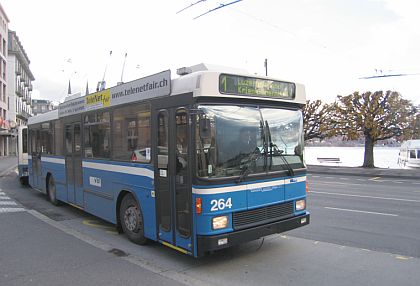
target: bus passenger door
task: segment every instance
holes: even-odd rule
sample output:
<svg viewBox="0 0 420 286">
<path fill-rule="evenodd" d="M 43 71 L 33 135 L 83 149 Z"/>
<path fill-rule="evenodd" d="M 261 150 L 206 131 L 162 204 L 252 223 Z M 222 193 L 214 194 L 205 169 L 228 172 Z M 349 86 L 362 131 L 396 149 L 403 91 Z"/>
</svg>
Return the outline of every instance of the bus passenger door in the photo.
<svg viewBox="0 0 420 286">
<path fill-rule="evenodd" d="M 66 167 L 67 189 L 67 196 L 68 202 L 79 206 L 83 206 L 82 162 L 81 153 L 81 132 L 80 121 L 75 123 L 67 124 L 65 127 L 65 140 L 66 150 L 65 163 Z"/>
<path fill-rule="evenodd" d="M 41 185 L 41 148 L 40 135 L 40 131 L 41 130 L 37 129 L 35 130 L 31 130 L 31 145 L 32 167 L 32 175 L 31 186 L 35 188 L 40 189 Z"/>
<path fill-rule="evenodd" d="M 157 144 L 157 155 L 155 158 L 155 174 L 158 227 L 158 235 L 160 240 L 165 244 L 167 243 L 179 250 L 183 252 L 193 252 L 192 247 L 191 179 L 189 174 L 190 170 L 189 149 L 189 116 L 186 108 L 172 109 L 160 110 L 157 116 L 158 124 L 157 137 L 155 141 Z"/>
</svg>

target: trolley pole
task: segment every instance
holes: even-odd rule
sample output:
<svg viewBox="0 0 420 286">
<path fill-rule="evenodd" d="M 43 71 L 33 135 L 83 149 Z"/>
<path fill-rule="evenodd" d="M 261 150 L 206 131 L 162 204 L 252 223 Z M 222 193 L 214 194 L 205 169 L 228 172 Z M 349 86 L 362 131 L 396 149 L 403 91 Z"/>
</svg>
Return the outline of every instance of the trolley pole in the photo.
<svg viewBox="0 0 420 286">
<path fill-rule="evenodd" d="M 264 62 L 265 71 L 265 75 L 268 76 L 268 68 L 267 57 Z"/>
</svg>

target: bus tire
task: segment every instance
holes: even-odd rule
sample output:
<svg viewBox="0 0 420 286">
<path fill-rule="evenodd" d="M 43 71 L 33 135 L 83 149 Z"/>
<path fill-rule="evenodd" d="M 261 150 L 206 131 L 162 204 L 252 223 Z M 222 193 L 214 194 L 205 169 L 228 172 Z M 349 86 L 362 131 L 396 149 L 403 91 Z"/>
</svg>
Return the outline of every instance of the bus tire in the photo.
<svg viewBox="0 0 420 286">
<path fill-rule="evenodd" d="M 29 181 L 28 177 L 20 177 L 20 182 L 22 186 L 27 186 L 29 185 Z"/>
<path fill-rule="evenodd" d="M 59 201 L 57 200 L 56 193 L 56 186 L 55 181 L 52 175 L 51 174 L 48 178 L 47 183 L 47 191 L 48 199 L 53 205 L 57 206 L 59 205 Z"/>
<path fill-rule="evenodd" d="M 140 206 L 132 194 L 126 194 L 122 200 L 120 210 L 120 224 L 124 233 L 129 239 L 131 241 L 137 244 L 142 245 L 147 244 L 147 238 L 144 237 L 144 227 L 143 218 Z"/>
</svg>

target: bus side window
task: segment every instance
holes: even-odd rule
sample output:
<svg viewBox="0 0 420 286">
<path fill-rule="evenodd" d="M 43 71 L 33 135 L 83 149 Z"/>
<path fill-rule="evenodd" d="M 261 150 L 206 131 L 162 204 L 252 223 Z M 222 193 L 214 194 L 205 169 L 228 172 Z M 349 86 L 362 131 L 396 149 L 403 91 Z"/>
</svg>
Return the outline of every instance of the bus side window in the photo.
<svg viewBox="0 0 420 286">
<path fill-rule="evenodd" d="M 63 122 L 61 119 L 54 122 L 54 130 L 55 128 L 54 137 L 54 154 L 57 155 L 63 155 Z"/>
<path fill-rule="evenodd" d="M 151 146 L 150 109 L 150 105 L 142 103 L 143 104 L 135 104 L 115 109 L 113 115 L 113 159 L 123 161 L 128 161 L 144 163 L 149 163 L 151 159 Z"/>
<path fill-rule="evenodd" d="M 110 112 L 97 112 L 85 116 L 84 127 L 84 154 L 87 155 L 92 154 L 92 157 L 95 158 L 106 159 L 110 157 L 110 142 L 111 138 L 110 133 Z"/>
<path fill-rule="evenodd" d="M 158 122 L 159 126 L 158 127 L 158 168 L 161 169 L 168 169 L 168 117 L 167 112 L 163 111 L 159 113 Z M 166 177 L 166 172 L 165 175 Z"/>
</svg>

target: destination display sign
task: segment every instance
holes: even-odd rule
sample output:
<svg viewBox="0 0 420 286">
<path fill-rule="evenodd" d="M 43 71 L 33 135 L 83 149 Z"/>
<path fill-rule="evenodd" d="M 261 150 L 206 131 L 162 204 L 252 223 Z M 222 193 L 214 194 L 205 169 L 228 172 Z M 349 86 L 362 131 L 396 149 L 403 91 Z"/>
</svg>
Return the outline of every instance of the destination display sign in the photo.
<svg viewBox="0 0 420 286">
<path fill-rule="evenodd" d="M 101 91 L 66 101 L 60 104 L 58 108 L 58 116 L 61 117 L 75 114 L 91 110 L 95 110 L 101 108 L 109 107 L 127 103 L 134 102 L 146 99 L 169 95 L 171 91 L 171 78 L 170 69 L 162 72 L 142 78 Z"/>
<path fill-rule="evenodd" d="M 295 92 L 296 88 L 294 83 L 278 81 L 267 79 L 249 77 L 234 75 L 225 74 L 221 74 L 219 78 L 219 92 L 223 94 L 243 95 L 248 96 L 266 97 L 273 98 L 282 98 L 293 99 L 295 96 Z"/>
</svg>

